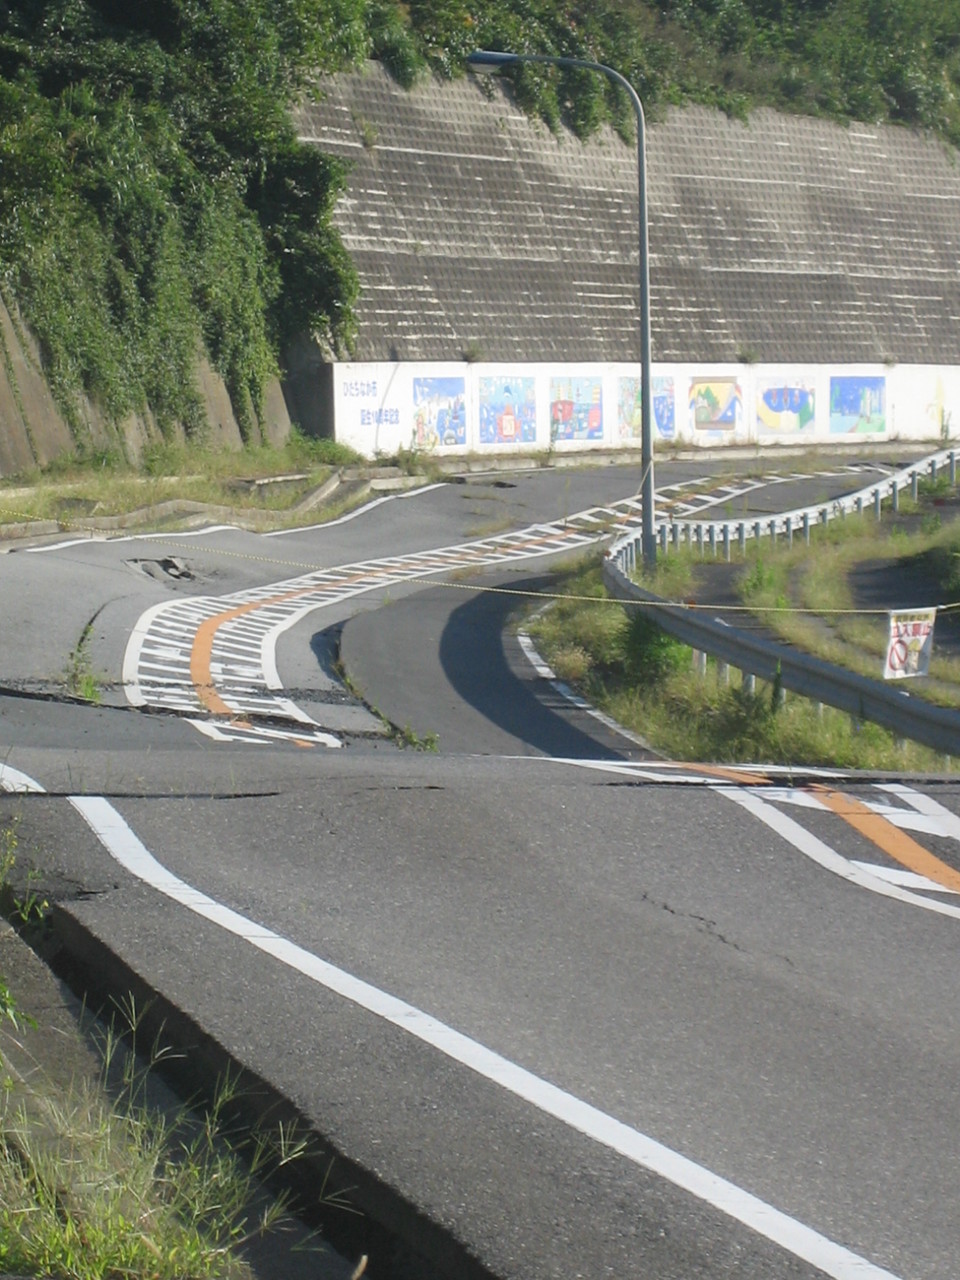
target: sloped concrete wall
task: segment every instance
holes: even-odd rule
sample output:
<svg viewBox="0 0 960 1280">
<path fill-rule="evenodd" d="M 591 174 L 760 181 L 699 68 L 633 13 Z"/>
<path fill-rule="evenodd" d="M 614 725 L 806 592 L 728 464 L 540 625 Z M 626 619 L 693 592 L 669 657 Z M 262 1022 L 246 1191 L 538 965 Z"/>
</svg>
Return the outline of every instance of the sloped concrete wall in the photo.
<svg viewBox="0 0 960 1280">
<path fill-rule="evenodd" d="M 323 101 L 302 106 L 297 118 L 300 136 L 352 162 L 349 190 L 338 206 L 338 224 L 363 280 L 357 360 L 626 361 L 637 359 L 637 151 L 608 131 L 584 144 L 565 132 L 556 137 L 518 110 L 499 82 L 426 83 L 407 93 L 374 63 L 361 73 L 329 80 Z M 744 124 L 704 108 L 686 108 L 648 126 L 647 153 L 653 355 L 660 361 L 957 363 L 960 314 L 960 172 L 955 151 L 904 129 L 858 125 L 846 126 L 759 110 Z"/>
<path fill-rule="evenodd" d="M 131 415 L 122 423 L 114 424 L 87 398 L 80 405 L 82 440 L 77 438 L 59 408 L 44 377 L 37 347 L 18 314 L 12 315 L 0 299 L 0 476 L 15 475 L 76 452 L 81 444 L 94 449 L 119 450 L 132 464 L 138 464 L 146 447 L 162 437 L 151 413 Z M 226 386 L 202 353 L 198 355 L 195 378 L 208 423 L 207 442 L 214 447 L 239 450 L 244 444 Z M 266 389 L 263 421 L 259 427 L 265 441 L 277 444 L 287 440 L 292 423 L 279 382 L 275 379 Z"/>
</svg>

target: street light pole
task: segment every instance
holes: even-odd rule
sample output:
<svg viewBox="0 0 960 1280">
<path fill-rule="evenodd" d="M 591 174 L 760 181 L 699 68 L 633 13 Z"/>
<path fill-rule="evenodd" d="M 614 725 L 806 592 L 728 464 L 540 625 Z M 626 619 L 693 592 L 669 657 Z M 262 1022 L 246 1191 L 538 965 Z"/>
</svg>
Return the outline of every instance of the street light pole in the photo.
<svg viewBox="0 0 960 1280">
<path fill-rule="evenodd" d="M 536 63 L 603 73 L 625 90 L 634 108 L 637 126 L 639 216 L 640 356 L 641 369 L 642 521 L 643 560 L 646 568 L 653 569 L 656 564 L 656 546 L 654 530 L 654 479 L 651 392 L 651 362 L 648 229 L 646 190 L 645 123 L 643 108 L 639 96 L 626 78 L 609 66 L 592 61 L 569 57 L 477 50 L 467 56 L 469 66 L 499 68 L 521 63 Z"/>
</svg>

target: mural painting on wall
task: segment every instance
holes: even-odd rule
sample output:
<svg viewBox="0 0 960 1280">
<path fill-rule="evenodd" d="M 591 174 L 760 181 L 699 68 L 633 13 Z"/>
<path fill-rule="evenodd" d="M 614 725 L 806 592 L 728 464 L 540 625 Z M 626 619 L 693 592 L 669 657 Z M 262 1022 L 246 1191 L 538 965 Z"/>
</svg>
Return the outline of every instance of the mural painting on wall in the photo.
<svg viewBox="0 0 960 1280">
<path fill-rule="evenodd" d="M 947 403 L 947 397 L 943 377 L 937 374 L 931 394 L 926 400 L 925 409 L 925 419 L 931 435 L 939 435 L 941 439 L 945 441 L 951 437 L 952 415 Z"/>
<path fill-rule="evenodd" d="M 693 431 L 724 432 L 733 432 L 741 425 L 743 410 L 742 390 L 736 378 L 717 377 L 713 378 L 693 378 L 690 383 L 689 402 L 690 424 Z"/>
<path fill-rule="evenodd" d="M 884 376 L 853 375 L 830 377 L 830 433 L 837 434 L 883 433 L 886 428 L 886 380 Z"/>
<path fill-rule="evenodd" d="M 413 407 L 414 411 L 413 448 L 432 449 L 438 446 L 466 445 L 465 380 L 463 376 L 443 377 L 418 377 L 413 379 Z"/>
<path fill-rule="evenodd" d="M 642 438 L 642 407 L 641 396 L 642 380 L 637 377 L 621 377 L 619 381 L 618 402 L 618 428 L 620 441 Z M 673 377 L 655 376 L 651 379 L 652 390 L 651 411 L 654 428 L 659 439 L 674 440 L 676 432 L 674 381 Z"/>
<path fill-rule="evenodd" d="M 536 409 L 535 380 L 531 377 L 480 377 L 479 382 L 479 438 L 481 444 L 505 443 L 509 444 L 532 443 L 536 442 Z"/>
<path fill-rule="evenodd" d="M 760 432 L 778 435 L 795 434 L 814 427 L 816 402 L 815 389 L 812 379 L 760 379 L 757 384 L 757 425 Z"/>
<path fill-rule="evenodd" d="M 602 383 L 601 378 L 594 376 L 580 377 L 554 377 L 550 379 L 550 406 L 551 438 L 556 441 L 563 440 L 603 440 Z"/>
</svg>

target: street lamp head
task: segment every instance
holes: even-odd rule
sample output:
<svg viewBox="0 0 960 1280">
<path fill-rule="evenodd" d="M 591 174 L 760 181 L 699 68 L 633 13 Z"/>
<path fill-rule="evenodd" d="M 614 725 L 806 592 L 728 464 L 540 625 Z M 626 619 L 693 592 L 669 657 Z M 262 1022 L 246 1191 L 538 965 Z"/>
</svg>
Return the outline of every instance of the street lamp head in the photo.
<svg viewBox="0 0 960 1280">
<path fill-rule="evenodd" d="M 520 60 L 517 54 L 483 50 L 476 50 L 468 55 L 466 59 L 467 64 L 473 68 L 485 67 L 491 69 L 496 69 Z"/>
<path fill-rule="evenodd" d="M 527 63 L 543 64 L 566 69 L 578 69 L 602 73 L 627 92 L 636 114 L 637 128 L 639 221 L 640 310 L 642 453 L 643 472 L 642 493 L 643 533 L 643 559 L 648 568 L 653 568 L 656 562 L 654 510 L 653 461 L 649 284 L 646 190 L 645 131 L 643 107 L 637 92 L 627 79 L 611 67 L 584 59 L 544 54 L 515 53 L 485 50 L 476 50 L 466 56 L 467 65 L 473 70 L 484 69 L 492 73 L 506 66 Z"/>
</svg>

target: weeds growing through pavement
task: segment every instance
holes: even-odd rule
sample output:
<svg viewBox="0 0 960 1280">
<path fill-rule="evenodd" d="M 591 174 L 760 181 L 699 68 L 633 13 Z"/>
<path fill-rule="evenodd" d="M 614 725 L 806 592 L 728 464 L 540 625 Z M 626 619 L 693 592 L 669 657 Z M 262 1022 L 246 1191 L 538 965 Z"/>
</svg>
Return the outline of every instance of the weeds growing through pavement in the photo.
<svg viewBox="0 0 960 1280">
<path fill-rule="evenodd" d="M 92 670 L 89 650 L 92 625 L 87 623 L 75 648 L 69 656 L 66 674 L 67 690 L 74 696 L 97 705 L 101 702 L 101 681 Z"/>
</svg>

